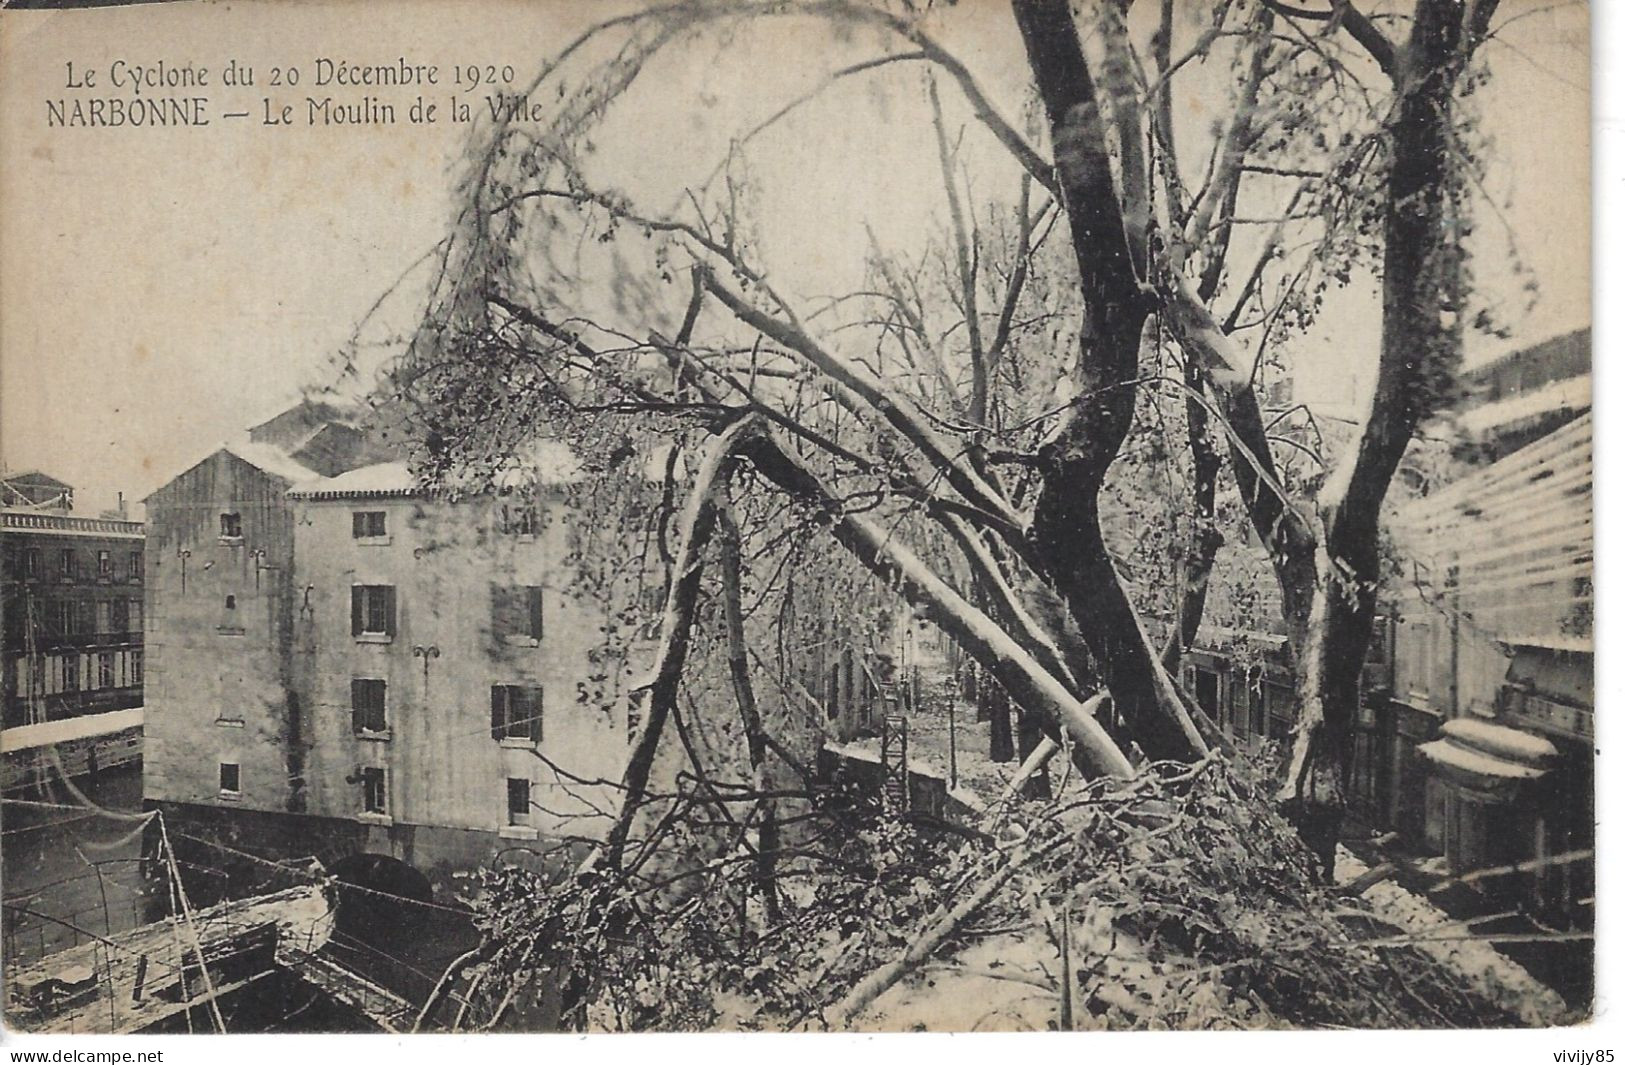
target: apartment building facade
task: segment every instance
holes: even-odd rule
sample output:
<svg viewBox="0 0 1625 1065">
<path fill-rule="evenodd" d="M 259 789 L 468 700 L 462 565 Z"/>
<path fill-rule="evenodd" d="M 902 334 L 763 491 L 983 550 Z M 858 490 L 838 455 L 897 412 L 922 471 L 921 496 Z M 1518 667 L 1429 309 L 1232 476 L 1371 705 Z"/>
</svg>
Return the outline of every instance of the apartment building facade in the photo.
<svg viewBox="0 0 1625 1065">
<path fill-rule="evenodd" d="M 143 637 L 144 531 L 140 522 L 74 512 L 74 488 L 48 475 L 34 472 L 0 476 L 0 721 L 9 732 L 0 786 L 8 791 L 42 784 L 58 775 L 76 775 L 140 758 L 139 709 L 142 705 L 145 668 Z"/>
<path fill-rule="evenodd" d="M 602 607 L 575 589 L 567 460 L 499 490 L 454 501 L 420 489 L 402 460 L 375 461 L 380 450 L 324 423 L 331 410 L 284 414 L 185 471 L 147 500 L 151 533 L 148 800 L 197 834 L 279 857 L 315 855 L 331 865 L 357 854 L 389 856 L 436 880 L 485 863 L 498 853 L 537 853 L 561 838 L 593 836 L 603 831 L 626 750 L 625 708 L 611 695 L 623 663 L 604 660 Z M 342 444 L 314 454 L 302 444 L 311 439 Z"/>
<path fill-rule="evenodd" d="M 4 583 L 4 634 L 0 641 L 4 675 L 4 725 L 10 727 L 141 706 L 144 669 L 142 646 L 144 535 L 139 522 L 79 516 L 66 512 L 8 507 L 0 510 L 0 578 Z"/>
</svg>

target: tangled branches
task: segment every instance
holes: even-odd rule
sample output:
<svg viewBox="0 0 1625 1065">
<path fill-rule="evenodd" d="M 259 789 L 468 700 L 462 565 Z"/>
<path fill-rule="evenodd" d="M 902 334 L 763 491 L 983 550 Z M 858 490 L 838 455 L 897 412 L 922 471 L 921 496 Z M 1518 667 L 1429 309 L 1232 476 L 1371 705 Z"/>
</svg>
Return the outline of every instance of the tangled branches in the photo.
<svg viewBox="0 0 1625 1065">
<path fill-rule="evenodd" d="M 1001 959 L 1031 958 L 1037 978 L 1000 976 L 1040 988 L 1040 1022 L 1081 1027 L 1424 1027 L 1508 1025 L 1515 1020 L 1463 976 L 1405 941 L 1382 935 L 1372 913 L 1316 881 L 1313 858 L 1272 805 L 1266 781 L 1247 765 L 1211 758 L 1192 765 L 1157 763 L 1130 782 L 1099 780 L 1002 814 L 990 835 L 942 833 L 885 817 L 856 794 L 834 790 L 820 795 L 781 844 L 779 920 L 769 921 L 751 882 L 752 854 L 709 848 L 711 857 L 651 861 L 627 873 L 590 868 L 554 885 L 516 868 L 488 874 L 480 924 L 494 948 L 481 981 L 487 1011 L 546 984 L 562 992 L 570 1025 L 618 1030 L 779 1029 L 907 1024 L 906 985 L 929 961 L 932 972 L 968 971 L 966 957 L 979 943 L 998 942 Z M 662 854 L 703 855 L 704 826 L 672 824 Z M 937 1027 L 969 1028 L 974 1016 L 940 1013 Z"/>
</svg>

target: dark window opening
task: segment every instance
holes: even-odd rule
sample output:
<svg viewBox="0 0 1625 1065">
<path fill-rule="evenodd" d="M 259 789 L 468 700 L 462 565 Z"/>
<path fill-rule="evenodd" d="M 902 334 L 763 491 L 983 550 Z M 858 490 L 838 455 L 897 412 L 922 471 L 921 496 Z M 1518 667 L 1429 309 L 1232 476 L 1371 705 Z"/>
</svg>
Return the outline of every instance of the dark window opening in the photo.
<svg viewBox="0 0 1625 1065">
<path fill-rule="evenodd" d="M 62 579 L 72 581 L 76 575 L 76 552 L 71 549 L 65 549 L 60 552 L 60 567 Z"/>
<path fill-rule="evenodd" d="M 387 811 L 385 780 L 385 769 L 377 767 L 365 767 L 361 770 L 363 797 L 363 811 L 372 814 L 383 814 Z"/>
<path fill-rule="evenodd" d="M 352 703 L 352 726 L 356 733 L 381 733 L 387 729 L 386 706 L 386 682 L 378 679 L 353 679 L 351 687 Z"/>
<path fill-rule="evenodd" d="M 27 578 L 36 578 L 39 573 L 40 558 L 38 549 L 28 548 L 22 551 L 22 577 Z"/>
<path fill-rule="evenodd" d="M 543 635 L 543 595 L 541 586 L 506 587 L 494 586 L 492 590 L 493 596 L 493 624 L 498 637 L 517 637 L 540 641 Z"/>
<path fill-rule="evenodd" d="M 128 681 L 131 686 L 141 685 L 143 681 L 143 652 L 139 650 L 133 650 L 128 653 Z"/>
<path fill-rule="evenodd" d="M 76 692 L 80 690 L 80 680 L 79 659 L 75 653 L 62 657 L 62 691 L 67 692 Z"/>
<path fill-rule="evenodd" d="M 221 792 L 235 794 L 240 793 L 240 765 L 233 763 L 227 763 L 221 762 L 219 766 L 219 788 Z"/>
<path fill-rule="evenodd" d="M 377 586 L 357 585 L 352 587 L 352 636 L 375 635 L 393 636 L 395 632 L 396 607 L 395 590 L 394 586 Z"/>
<path fill-rule="evenodd" d="M 130 629 L 130 618 L 129 601 L 124 599 L 115 599 L 110 602 L 110 631 L 117 633 L 128 633 Z"/>
<path fill-rule="evenodd" d="M 143 568 L 144 562 L 143 551 L 131 551 L 128 557 L 128 568 L 127 581 L 134 583 L 140 583 L 143 578 Z"/>
<path fill-rule="evenodd" d="M 230 594 L 225 596 L 225 610 L 236 610 L 236 599 L 234 595 Z"/>
<path fill-rule="evenodd" d="M 491 689 L 491 734 L 494 739 L 521 739 L 539 743 L 542 738 L 543 691 L 541 687 L 530 687 L 514 685 L 493 685 Z"/>
<path fill-rule="evenodd" d="M 81 634 L 94 634 L 97 630 L 96 604 L 92 601 L 82 600 L 74 604 L 74 629 Z"/>
<path fill-rule="evenodd" d="M 111 688 L 115 686 L 114 654 L 107 652 L 100 652 L 97 659 L 97 687 L 101 689 Z"/>
<path fill-rule="evenodd" d="M 367 512 L 353 512 L 352 517 L 353 521 L 352 532 L 353 538 L 357 539 L 382 537 L 386 535 L 386 513 L 382 511 L 369 511 Z"/>
<path fill-rule="evenodd" d="M 512 825 L 525 825 L 529 824 L 531 801 L 531 781 L 525 778 L 507 778 L 507 801 L 508 823 Z"/>
<path fill-rule="evenodd" d="M 1217 673 L 1206 669 L 1197 669 L 1195 673 L 1195 695 L 1197 703 L 1212 719 L 1217 720 L 1219 708 L 1219 677 Z"/>
<path fill-rule="evenodd" d="M 242 539 L 242 529 L 241 514 L 234 512 L 220 514 L 220 536 L 224 539 Z"/>
<path fill-rule="evenodd" d="M 1290 737 L 1294 722 L 1295 712 L 1292 689 L 1288 686 L 1277 682 L 1267 681 L 1264 685 L 1265 701 L 1268 705 L 1268 738 L 1285 743 Z"/>
<path fill-rule="evenodd" d="M 540 521 L 537 509 L 529 504 L 504 504 L 501 513 L 504 533 L 517 536 L 536 536 L 539 531 Z"/>
<path fill-rule="evenodd" d="M 97 556 L 98 577 L 105 579 L 111 579 L 113 575 L 113 566 L 111 552 L 106 550 L 99 550 Z"/>
</svg>

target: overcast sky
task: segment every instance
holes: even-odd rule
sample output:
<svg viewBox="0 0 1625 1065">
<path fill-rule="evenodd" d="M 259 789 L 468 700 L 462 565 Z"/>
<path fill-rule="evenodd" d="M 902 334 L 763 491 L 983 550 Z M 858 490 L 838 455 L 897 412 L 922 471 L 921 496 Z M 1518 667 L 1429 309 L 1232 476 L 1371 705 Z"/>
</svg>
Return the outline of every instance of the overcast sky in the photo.
<svg viewBox="0 0 1625 1065">
<path fill-rule="evenodd" d="M 0 15 L 0 467 L 45 469 L 72 483 L 143 496 L 226 439 L 331 378 L 329 362 L 375 299 L 443 234 L 449 211 L 448 182 L 468 127 L 448 123 L 381 130 L 265 127 L 259 97 L 276 94 L 295 104 L 327 93 L 311 84 L 317 57 L 382 64 L 402 55 L 440 65 L 443 82 L 455 63 L 512 64 L 522 79 L 606 5 L 419 2 L 396 4 L 196 4 Z M 1507 217 L 1546 295 L 1519 329 L 1529 341 L 1588 321 L 1587 9 L 1532 0 L 1503 0 L 1504 17 L 1525 14 L 1494 48 L 1497 78 L 1486 108 L 1501 160 L 1492 191 L 1512 198 Z M 779 217 L 777 266 L 805 277 L 830 279 L 862 261 L 864 221 L 898 242 L 937 208 L 929 134 L 882 85 L 849 88 L 785 123 L 763 178 L 763 215 Z M 694 153 L 747 115 L 765 116 L 804 85 L 807 49 L 855 47 L 801 29 L 766 34 L 745 51 L 697 53 L 689 80 L 654 84 L 638 105 L 650 130 Z M 212 89 L 212 111 L 252 110 L 250 119 L 215 118 L 208 129 L 48 129 L 46 99 L 63 96 L 67 62 L 104 71 L 120 58 L 129 63 L 203 64 L 215 79 L 229 58 L 255 67 L 255 89 Z M 1012 114 L 1021 77 L 1019 41 L 1003 4 L 965 0 L 942 30 Z M 1316 338 L 1328 367 L 1371 358 L 1373 303 L 1360 292 L 1340 300 L 1332 326 Z M 411 287 L 384 310 L 374 337 L 411 320 Z M 267 88 L 271 67 L 292 64 L 303 72 L 298 90 Z M 656 142 L 637 157 L 654 173 L 671 163 L 671 145 Z M 456 87 L 443 85 L 425 93 L 443 106 Z M 413 94 L 389 90 L 402 118 Z M 1352 369 L 1328 371 L 1327 380 L 1360 379 Z"/>
</svg>

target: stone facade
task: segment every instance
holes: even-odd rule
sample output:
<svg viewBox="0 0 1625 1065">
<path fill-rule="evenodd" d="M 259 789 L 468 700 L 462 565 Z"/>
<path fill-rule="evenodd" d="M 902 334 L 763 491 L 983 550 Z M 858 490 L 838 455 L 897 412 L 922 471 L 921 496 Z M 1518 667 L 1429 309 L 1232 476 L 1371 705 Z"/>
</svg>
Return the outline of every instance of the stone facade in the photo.
<svg viewBox="0 0 1625 1065">
<path fill-rule="evenodd" d="M 602 656 L 604 612 L 591 597 L 578 597 L 569 565 L 571 510 L 566 486 L 541 480 L 524 489 L 452 501 L 417 491 L 404 463 L 375 463 L 331 474 L 334 451 L 315 462 L 308 442 L 350 438 L 348 433 L 305 424 L 307 412 L 258 427 L 259 439 L 221 449 L 147 499 L 151 532 L 147 799 L 209 839 L 272 857 L 387 855 L 432 875 L 478 866 L 502 851 L 542 851 L 560 839 L 602 834 L 626 752 L 626 708 L 602 689 L 615 689 L 623 665 Z M 283 428 L 300 441 L 273 440 Z"/>
</svg>

